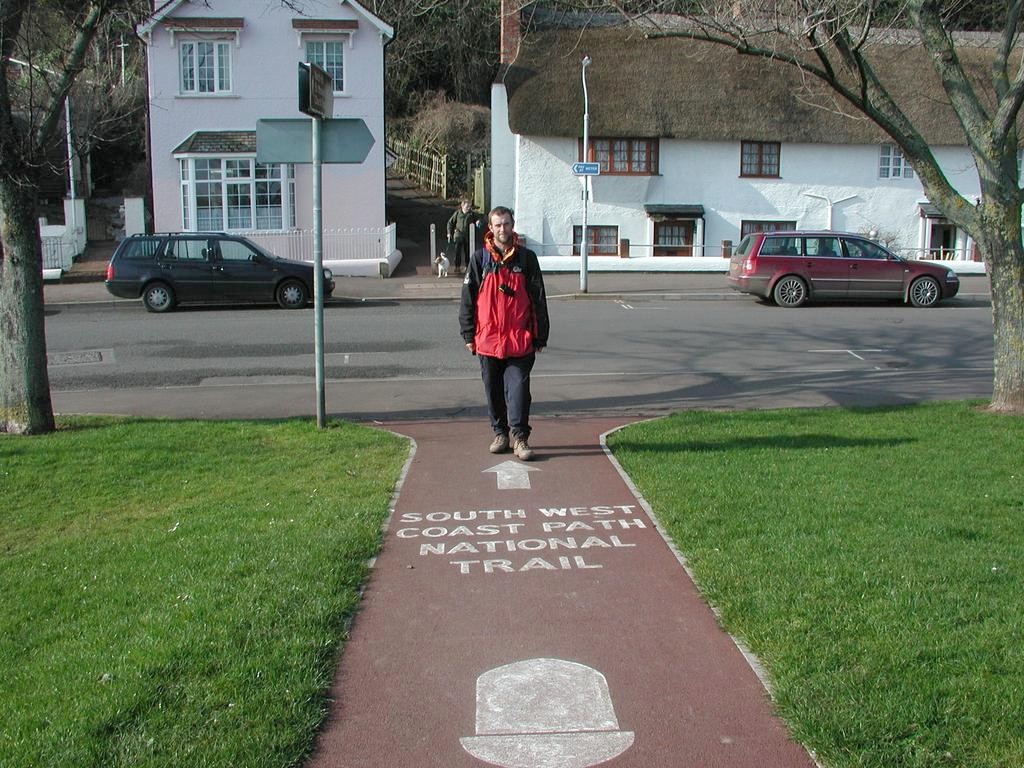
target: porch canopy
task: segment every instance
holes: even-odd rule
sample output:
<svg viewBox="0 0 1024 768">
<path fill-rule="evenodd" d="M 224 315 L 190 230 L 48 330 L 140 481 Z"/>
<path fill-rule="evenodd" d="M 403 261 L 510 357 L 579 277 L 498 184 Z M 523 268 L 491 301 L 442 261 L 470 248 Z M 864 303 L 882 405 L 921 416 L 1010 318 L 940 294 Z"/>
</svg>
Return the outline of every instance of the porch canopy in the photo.
<svg viewBox="0 0 1024 768">
<path fill-rule="evenodd" d="M 645 204 L 644 209 L 651 219 L 655 221 L 663 221 L 669 219 L 704 219 L 705 210 L 703 206 L 698 204 Z"/>
</svg>

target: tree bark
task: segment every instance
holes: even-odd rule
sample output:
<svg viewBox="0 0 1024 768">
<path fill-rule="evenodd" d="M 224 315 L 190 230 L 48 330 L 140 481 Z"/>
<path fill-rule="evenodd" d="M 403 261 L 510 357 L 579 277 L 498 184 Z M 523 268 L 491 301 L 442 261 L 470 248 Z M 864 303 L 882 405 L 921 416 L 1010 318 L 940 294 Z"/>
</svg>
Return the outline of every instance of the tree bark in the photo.
<svg viewBox="0 0 1024 768">
<path fill-rule="evenodd" d="M 0 210 L 3 222 L 2 234 L 3 252 L 0 256 L 0 433 L 37 434 L 53 431 L 54 424 L 47 369 L 42 279 L 42 261 L 37 219 L 37 186 L 29 173 L 13 174 L 7 167 L 0 179 Z"/>
<path fill-rule="evenodd" d="M 982 224 L 977 236 L 977 242 L 986 260 L 991 283 L 993 330 L 993 393 L 989 410 L 1001 413 L 1024 415 L 1024 260 L 1019 203 L 1000 200 L 990 193 L 983 193 L 981 208 Z"/>
</svg>

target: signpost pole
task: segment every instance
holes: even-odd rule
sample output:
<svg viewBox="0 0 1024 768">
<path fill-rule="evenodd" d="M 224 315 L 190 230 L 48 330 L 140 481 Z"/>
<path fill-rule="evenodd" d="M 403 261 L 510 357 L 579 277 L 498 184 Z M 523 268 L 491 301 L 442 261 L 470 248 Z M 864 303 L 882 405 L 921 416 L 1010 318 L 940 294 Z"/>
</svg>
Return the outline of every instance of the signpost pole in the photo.
<svg viewBox="0 0 1024 768">
<path fill-rule="evenodd" d="M 313 204 L 313 263 L 315 361 L 316 394 L 317 402 L 316 419 L 318 428 L 324 428 L 326 423 L 325 371 L 324 358 L 324 318 L 322 224 L 322 182 L 321 137 L 322 118 L 313 116 L 312 121 L 312 164 L 313 178 L 312 182 Z"/>
<path fill-rule="evenodd" d="M 583 215 L 581 231 L 580 252 L 580 291 L 585 294 L 588 290 L 588 235 L 587 228 L 588 206 L 590 191 L 590 175 L 585 175 L 584 180 L 583 203 Z M 582 80 L 584 100 L 583 131 L 583 161 L 588 162 L 589 146 L 589 108 L 586 77 L 586 68 L 591 62 L 590 56 L 585 56 L 582 61 Z"/>
</svg>

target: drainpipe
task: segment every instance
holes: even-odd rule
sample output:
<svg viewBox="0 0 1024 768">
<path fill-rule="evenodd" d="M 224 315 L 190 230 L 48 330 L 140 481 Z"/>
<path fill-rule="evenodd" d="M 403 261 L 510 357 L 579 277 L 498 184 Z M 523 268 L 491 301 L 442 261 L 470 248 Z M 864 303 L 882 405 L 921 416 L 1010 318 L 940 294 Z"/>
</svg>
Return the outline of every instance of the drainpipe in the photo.
<svg viewBox="0 0 1024 768">
<path fill-rule="evenodd" d="M 825 196 L 807 192 L 801 193 L 806 196 L 822 200 L 827 203 L 827 223 L 826 230 L 833 231 L 833 207 L 839 203 L 856 198 L 858 195 L 852 195 L 836 200 L 832 200 Z"/>
</svg>

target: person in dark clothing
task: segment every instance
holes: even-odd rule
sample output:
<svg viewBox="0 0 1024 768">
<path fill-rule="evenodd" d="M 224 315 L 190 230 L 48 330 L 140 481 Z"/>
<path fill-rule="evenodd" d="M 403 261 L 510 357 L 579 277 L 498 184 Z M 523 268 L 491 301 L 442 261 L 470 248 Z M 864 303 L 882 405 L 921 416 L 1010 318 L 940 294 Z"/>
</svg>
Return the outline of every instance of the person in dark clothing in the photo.
<svg viewBox="0 0 1024 768">
<path fill-rule="evenodd" d="M 447 223 L 447 239 L 453 252 L 446 253 L 455 271 L 464 270 L 468 263 L 471 245 L 470 229 L 471 225 L 480 223 L 481 218 L 472 208 L 471 203 L 464 198 Z"/>
<path fill-rule="evenodd" d="M 513 212 L 505 207 L 496 207 L 488 215 L 488 230 L 484 236 L 484 245 L 471 258 L 463 284 L 459 317 L 461 334 L 468 350 L 479 358 L 490 420 L 495 437 L 489 448 L 491 453 L 503 453 L 511 449 L 519 460 L 528 461 L 535 455 L 528 442 L 530 436 L 529 413 L 531 404 L 530 377 L 536 354 L 547 346 L 549 331 L 549 320 L 543 278 L 536 254 L 522 245 L 514 229 Z"/>
</svg>

